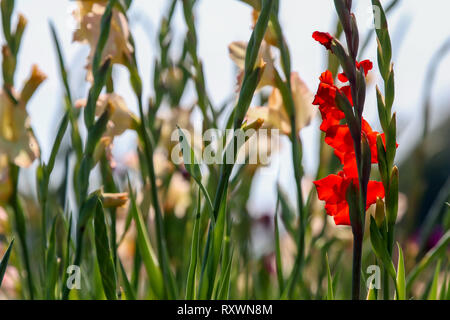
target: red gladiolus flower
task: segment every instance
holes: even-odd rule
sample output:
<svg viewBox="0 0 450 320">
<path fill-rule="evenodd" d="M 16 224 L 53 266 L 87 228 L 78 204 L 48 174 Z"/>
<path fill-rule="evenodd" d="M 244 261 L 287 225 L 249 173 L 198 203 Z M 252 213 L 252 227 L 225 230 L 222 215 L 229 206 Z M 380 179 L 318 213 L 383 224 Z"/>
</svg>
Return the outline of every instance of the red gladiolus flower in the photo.
<svg viewBox="0 0 450 320">
<path fill-rule="evenodd" d="M 343 170 L 336 175 L 330 175 L 320 180 L 314 182 L 317 190 L 319 199 L 326 202 L 325 207 L 327 214 L 333 217 L 336 225 L 350 225 L 349 208 L 346 198 L 347 187 L 353 182 L 358 187 L 358 182 L 353 178 L 347 176 Z M 376 203 L 377 198 L 383 198 L 385 195 L 385 191 L 382 183 L 375 181 L 369 181 L 368 185 L 366 207 L 366 211 L 372 204 Z"/>
<path fill-rule="evenodd" d="M 357 69 L 360 69 L 362 66 L 364 73 L 364 75 L 367 76 L 368 72 L 369 71 L 373 69 L 373 63 L 369 60 L 364 60 L 360 62 L 357 61 L 356 64 Z M 338 75 L 338 79 L 342 82 L 344 83 L 349 81 L 345 73 L 341 73 L 339 74 Z"/>
<path fill-rule="evenodd" d="M 333 74 L 328 70 L 321 74 L 319 87 L 316 94 L 313 104 L 318 105 L 323 119 L 320 129 L 325 132 L 330 128 L 338 124 L 339 126 L 340 120 L 344 119 L 345 115 L 337 106 L 335 101 L 336 95 L 339 90 L 334 84 Z M 349 89 L 345 94 L 350 91 Z"/>
<path fill-rule="evenodd" d="M 322 116 L 322 122 L 320 129 L 326 133 L 325 142 L 333 148 L 335 154 L 343 166 L 343 169 L 337 174 L 330 175 L 323 179 L 314 182 L 317 190 L 319 199 L 325 201 L 325 209 L 328 215 L 333 216 L 334 220 L 337 225 L 350 225 L 349 208 L 346 198 L 348 186 L 352 183 L 359 188 L 358 170 L 357 166 L 353 140 L 348 125 L 342 125 L 341 120 L 345 118 L 345 115 L 336 104 L 336 94 L 341 93 L 347 97 L 351 105 L 353 105 L 351 87 L 347 86 L 339 88 L 335 85 L 333 75 L 328 70 L 320 76 L 320 83 L 313 104 L 318 105 Z M 362 119 L 361 126 L 361 135 L 366 138 L 369 144 L 371 153 L 371 163 L 378 163 L 377 144 L 377 137 L 380 133 L 372 130 L 368 122 Z M 368 186 L 366 202 L 366 210 L 380 198 L 384 198 L 385 192 L 382 182 L 369 181 Z M 363 69 L 365 74 L 373 67 L 372 62 L 365 60 L 357 63 L 357 67 Z M 344 82 L 348 81 L 344 74 L 340 74 L 340 80 Z M 385 145 L 384 137 L 384 133 L 381 136 Z"/>
<path fill-rule="evenodd" d="M 317 31 L 313 33 L 313 38 L 317 41 L 323 45 L 329 50 L 331 50 L 331 43 L 333 39 L 333 38 L 329 33 L 319 32 Z"/>
<path fill-rule="evenodd" d="M 354 146 L 349 127 L 346 125 L 338 125 L 332 127 L 328 129 L 326 133 L 325 142 L 337 151 L 339 154 L 344 155 L 348 153 L 354 153 Z M 376 143 L 379 132 L 373 131 L 369 124 L 366 120 L 362 119 L 362 135 L 365 135 L 368 141 L 370 147 L 371 153 L 371 159 L 372 163 L 377 163 L 377 148 Z M 341 160 L 345 158 L 342 156 L 340 157 L 338 156 Z M 343 160 L 340 162 L 344 164 Z"/>
</svg>

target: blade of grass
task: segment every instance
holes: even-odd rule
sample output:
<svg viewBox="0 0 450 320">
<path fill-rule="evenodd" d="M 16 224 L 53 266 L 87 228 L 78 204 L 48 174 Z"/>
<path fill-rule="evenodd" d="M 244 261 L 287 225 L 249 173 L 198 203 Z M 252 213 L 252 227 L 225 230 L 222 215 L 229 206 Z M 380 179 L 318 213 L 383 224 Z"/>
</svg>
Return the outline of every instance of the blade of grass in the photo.
<svg viewBox="0 0 450 320">
<path fill-rule="evenodd" d="M 326 254 L 326 258 L 327 276 L 327 300 L 334 300 L 333 279 L 332 281 L 332 278 L 329 264 L 328 255 L 329 254 Z"/>
<path fill-rule="evenodd" d="M 177 126 L 180 138 L 180 141 L 185 167 L 191 176 L 199 186 L 206 199 L 209 206 L 211 215 L 211 218 L 214 222 L 214 217 L 212 213 L 213 207 L 210 197 L 206 189 L 202 183 L 202 175 L 200 167 L 195 155 L 194 151 L 191 147 L 190 143 L 183 129 Z"/>
<path fill-rule="evenodd" d="M 89 229 L 92 216 L 94 216 L 97 205 L 101 195 L 101 192 L 98 190 L 90 194 L 87 198 L 83 203 L 79 210 L 79 214 L 78 219 L 76 226 L 76 237 L 75 252 L 73 261 L 72 265 L 76 266 L 81 267 L 81 264 L 84 251 L 84 239 L 86 231 Z M 67 286 L 68 273 L 65 273 L 63 285 L 62 300 L 68 300 L 71 289 L 69 286 Z"/>
<path fill-rule="evenodd" d="M 438 295 L 439 277 L 441 264 L 441 260 L 438 260 L 435 270 L 431 286 L 430 291 L 428 295 L 427 300 L 438 300 Z"/>
<path fill-rule="evenodd" d="M 18 188 L 19 168 L 15 165 L 11 165 L 10 168 L 11 179 L 14 187 L 12 196 L 11 200 L 11 204 L 15 217 L 15 228 L 19 238 L 20 247 L 21 247 L 23 261 L 25 265 L 26 273 L 26 279 L 28 286 L 30 299 L 34 301 L 35 293 L 35 287 L 33 273 L 32 273 L 28 247 L 27 242 L 27 231 L 25 213 L 23 209 L 21 201 L 18 192 Z"/>
<path fill-rule="evenodd" d="M 136 295 L 135 297 L 134 291 L 129 281 L 125 270 L 120 258 L 118 258 L 119 271 L 121 283 L 123 284 L 123 289 L 127 300 L 136 300 Z"/>
<path fill-rule="evenodd" d="M 137 207 L 132 189 L 130 180 L 128 180 L 130 197 L 131 204 L 130 207 L 136 226 L 138 237 L 138 246 L 150 283 L 153 293 L 160 299 L 164 297 L 164 286 L 163 275 L 150 242 L 143 218 Z"/>
<path fill-rule="evenodd" d="M 220 300 L 225 300 L 229 299 L 230 283 L 232 267 L 234 250 L 231 250 L 230 258 L 223 273 L 222 282 L 221 280 L 220 285 L 218 289 L 217 299 Z"/>
<path fill-rule="evenodd" d="M 10 256 L 14 242 L 14 239 L 12 239 L 2 259 L 0 263 L 0 289 L 6 271 Z"/>
<path fill-rule="evenodd" d="M 211 237 L 208 237 L 205 248 L 208 252 L 203 258 L 202 270 L 200 278 L 198 299 L 210 299 L 212 295 L 216 278 L 217 268 L 218 268 L 220 256 L 222 252 L 222 246 L 224 237 L 227 205 L 226 202 L 227 197 L 223 196 L 220 208 L 215 225 L 211 223 L 209 230 Z"/>
<path fill-rule="evenodd" d="M 449 268 L 447 264 L 447 268 L 445 270 L 444 281 L 443 281 L 441 289 L 440 294 L 439 300 L 448 300 L 446 299 L 447 293 L 447 288 L 448 276 Z"/>
<path fill-rule="evenodd" d="M 200 189 L 198 193 L 197 207 L 192 235 L 191 253 L 187 281 L 185 299 L 190 300 L 195 299 L 195 277 L 198 259 L 199 253 L 200 229 L 201 207 L 201 202 Z"/>
<path fill-rule="evenodd" d="M 279 223 L 278 221 L 279 217 L 278 210 L 276 210 L 274 219 L 275 237 L 276 263 L 277 273 L 277 277 L 280 294 L 284 291 L 284 287 L 283 268 L 282 261 L 280 244 Z M 277 202 L 280 203 L 280 201 Z"/>
<path fill-rule="evenodd" d="M 59 215 L 56 215 L 53 219 L 52 225 L 49 237 L 47 246 L 46 259 L 46 296 L 48 300 L 55 300 L 55 288 L 57 280 L 58 273 L 57 266 L 57 262 L 56 241 L 57 243 L 56 234 L 56 228 L 57 222 Z"/>
<path fill-rule="evenodd" d="M 109 238 L 107 232 L 107 228 L 105 220 L 104 210 L 101 201 L 97 202 L 94 220 L 96 254 L 101 276 L 101 279 L 105 295 L 108 300 L 117 300 L 117 278 L 113 260 L 113 255 L 111 251 Z"/>
<path fill-rule="evenodd" d="M 406 298 L 406 283 L 405 274 L 404 257 L 403 252 L 401 246 L 397 243 L 399 254 L 397 270 L 397 280 L 396 278 L 398 288 L 398 292 L 397 299 L 400 300 L 405 300 Z"/>
</svg>

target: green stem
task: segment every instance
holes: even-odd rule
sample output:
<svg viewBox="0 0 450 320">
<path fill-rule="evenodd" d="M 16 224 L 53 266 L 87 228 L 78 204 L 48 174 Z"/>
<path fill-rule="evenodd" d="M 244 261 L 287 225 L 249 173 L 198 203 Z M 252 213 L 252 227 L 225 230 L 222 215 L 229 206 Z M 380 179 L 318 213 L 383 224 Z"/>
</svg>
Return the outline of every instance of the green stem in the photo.
<svg viewBox="0 0 450 320">
<path fill-rule="evenodd" d="M 352 300 L 360 300 L 360 292 L 361 282 L 360 284 L 361 276 L 361 269 L 362 249 L 363 235 L 357 232 L 354 234 L 353 247 L 353 256 L 352 279 Z"/>
<path fill-rule="evenodd" d="M 27 275 L 26 276 L 29 292 L 30 299 L 32 300 L 36 297 L 34 296 L 35 290 L 32 271 L 31 272 L 31 267 L 26 235 L 27 235 L 26 226 L 26 222 L 22 206 L 19 198 L 18 189 L 19 167 L 11 163 L 10 170 L 11 178 L 13 182 L 13 193 L 10 199 L 10 206 L 12 207 L 15 217 L 15 222 L 16 231 L 18 234 L 22 251 L 23 262 L 24 262 Z"/>
<path fill-rule="evenodd" d="M 147 167 L 149 175 L 150 184 L 152 201 L 155 212 L 157 239 L 157 243 L 159 259 L 165 282 L 168 286 L 168 290 L 166 289 L 167 298 L 176 298 L 176 291 L 174 279 L 171 272 L 169 258 L 167 251 L 166 237 L 164 230 L 164 224 L 161 207 L 159 202 L 157 185 L 156 184 L 156 177 L 153 159 L 153 145 L 145 124 L 146 123 L 143 109 L 142 96 L 139 92 L 136 92 L 138 102 L 140 117 L 139 134 L 144 144 L 144 152 L 147 163 Z"/>
</svg>

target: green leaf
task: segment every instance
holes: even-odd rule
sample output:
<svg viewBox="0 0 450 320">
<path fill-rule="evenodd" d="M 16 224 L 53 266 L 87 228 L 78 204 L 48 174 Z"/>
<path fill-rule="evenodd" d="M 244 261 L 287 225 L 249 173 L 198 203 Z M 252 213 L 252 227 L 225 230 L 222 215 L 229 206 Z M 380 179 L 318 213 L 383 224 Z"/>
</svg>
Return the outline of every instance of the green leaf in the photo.
<svg viewBox="0 0 450 320">
<path fill-rule="evenodd" d="M 128 279 L 126 272 L 120 259 L 121 258 L 118 258 L 119 270 L 120 279 L 123 286 L 123 287 L 126 297 L 127 300 L 136 300 L 136 298 L 132 287 Z"/>
<path fill-rule="evenodd" d="M 378 109 L 378 113 L 380 122 L 384 132 L 386 132 L 388 128 L 388 118 L 386 108 L 385 99 L 378 86 L 376 86 L 377 105 Z"/>
<path fill-rule="evenodd" d="M 240 127 L 253 97 L 253 95 L 259 82 L 263 69 L 258 67 L 255 68 L 256 62 L 259 52 L 262 40 L 266 32 L 270 16 L 272 11 L 274 0 L 266 0 L 264 3 L 261 11 L 248 43 L 245 60 L 244 77 L 238 101 L 235 108 L 234 127 L 236 129 Z"/>
<path fill-rule="evenodd" d="M 8 263 L 13 245 L 14 243 L 14 239 L 12 239 L 2 259 L 0 263 L 0 288 L 7 268 Z"/>
<path fill-rule="evenodd" d="M 80 209 L 80 212 L 77 223 L 77 234 L 81 233 L 79 232 L 84 232 L 90 219 L 93 216 L 97 206 L 97 202 L 100 197 L 100 191 L 98 190 L 92 193 L 91 193 L 87 199 L 82 205 Z"/>
<path fill-rule="evenodd" d="M 150 282 L 150 286 L 156 296 L 160 299 L 164 297 L 164 285 L 163 276 L 158 262 L 150 242 L 148 234 L 145 225 L 144 221 L 140 212 L 137 207 L 134 194 L 133 193 L 130 182 L 129 181 L 130 205 L 130 209 L 132 213 L 136 226 L 138 238 L 138 247 L 141 254 L 146 271 Z"/>
<path fill-rule="evenodd" d="M 284 290 L 284 286 L 283 269 L 281 253 L 280 242 L 279 226 L 278 219 L 279 219 L 278 210 L 276 210 L 274 221 L 275 221 L 274 225 L 275 229 L 275 246 L 276 260 L 277 276 L 280 293 L 281 295 Z"/>
<path fill-rule="evenodd" d="M 108 57 L 97 72 L 94 82 L 88 93 L 88 97 L 84 111 L 84 118 L 85 124 L 89 131 L 94 124 L 95 120 L 95 113 L 97 101 L 100 94 L 102 90 L 106 83 L 107 76 L 108 76 L 112 61 L 110 57 Z"/>
<path fill-rule="evenodd" d="M 372 0 L 372 5 L 378 10 L 374 10 L 375 15 L 376 13 L 375 19 L 381 24 L 375 28 L 376 32 L 378 45 L 378 58 L 380 71 L 384 80 L 387 81 L 389 74 L 389 70 L 390 64 L 392 57 L 392 47 L 389 33 L 388 28 L 387 20 L 385 12 L 379 0 Z"/>
<path fill-rule="evenodd" d="M 385 148 L 381 135 L 377 135 L 377 150 L 378 166 L 381 178 L 384 186 L 387 191 L 389 188 L 389 181 L 390 181 L 388 172 L 388 168 L 386 152 Z"/>
<path fill-rule="evenodd" d="M 447 294 L 447 284 L 449 268 L 445 269 L 445 271 L 444 280 L 441 288 L 439 300 L 449 300 L 446 298 Z"/>
<path fill-rule="evenodd" d="M 395 94 L 395 90 L 394 75 L 393 66 L 391 63 L 390 68 L 390 70 L 388 78 L 385 84 L 386 90 L 386 95 L 385 100 L 386 104 L 386 108 L 389 112 L 389 115 L 392 108 L 394 102 Z"/>
<path fill-rule="evenodd" d="M 72 103 L 72 97 L 68 79 L 67 71 L 65 66 L 65 62 L 62 51 L 59 39 L 58 38 L 55 26 L 51 21 L 50 23 L 49 23 L 53 40 L 56 48 L 58 59 L 59 64 L 59 68 L 63 82 L 68 100 Z"/>
<path fill-rule="evenodd" d="M 33 275 L 31 265 L 29 250 L 27 243 L 27 234 L 26 217 L 20 197 L 16 188 L 15 187 L 14 193 L 12 196 L 12 208 L 14 213 L 15 223 L 15 228 L 18 235 L 20 241 L 19 241 L 22 253 L 23 262 L 27 273 L 26 276 L 29 292 L 29 297 L 34 300 L 35 292 L 35 284 Z M 14 186 L 18 186 L 19 168 L 15 165 L 10 165 L 10 173 L 13 185 Z"/>
<path fill-rule="evenodd" d="M 245 72 L 248 73 L 249 71 L 254 69 L 255 65 L 258 55 L 262 40 L 266 32 L 268 26 L 270 15 L 272 11 L 274 0 L 266 0 L 263 5 L 251 36 L 248 45 L 246 52 L 245 63 Z"/>
<path fill-rule="evenodd" d="M 95 78 L 100 65 L 104 49 L 108 40 L 111 26 L 111 22 L 113 14 L 112 10 L 117 0 L 109 0 L 108 4 L 106 7 L 101 20 L 100 30 L 100 34 L 95 51 L 93 60 L 92 69 L 94 74 L 94 78 Z"/>
<path fill-rule="evenodd" d="M 212 215 L 213 210 L 213 206 L 209 195 L 206 189 L 202 183 L 202 175 L 200 167 L 198 162 L 195 156 L 194 150 L 191 148 L 190 143 L 185 133 L 181 128 L 177 126 L 179 134 L 181 147 L 184 161 L 184 164 L 186 169 L 199 186 L 205 197 L 209 206 Z M 214 219 L 213 215 L 211 219 Z"/>
<path fill-rule="evenodd" d="M 61 145 L 62 141 L 63 138 L 67 129 L 69 121 L 69 117 L 68 113 L 66 113 L 60 123 L 56 137 L 54 141 L 49 160 L 46 166 L 46 173 L 48 178 L 53 170 L 56 158 L 57 155 Z"/>
<path fill-rule="evenodd" d="M 406 298 L 406 283 L 405 274 L 404 257 L 403 252 L 401 246 L 397 243 L 399 254 L 397 269 L 397 277 L 396 279 L 398 291 L 398 300 L 405 300 Z"/>
<path fill-rule="evenodd" d="M 438 260 L 434 274 L 432 283 L 429 294 L 427 300 L 438 300 L 438 293 L 439 277 L 441 264 L 441 260 Z"/>
<path fill-rule="evenodd" d="M 58 272 L 58 268 L 56 246 L 56 227 L 58 216 L 57 214 L 53 220 L 52 226 L 50 234 L 48 241 L 47 249 L 46 262 L 46 291 L 47 299 L 51 300 L 55 299 L 55 287 L 57 280 Z"/>
<path fill-rule="evenodd" d="M 291 205 L 288 199 L 286 192 L 282 189 L 280 185 L 277 185 L 278 196 L 281 206 L 281 218 L 284 225 L 284 226 L 290 235 L 295 239 L 296 235 L 294 226 L 295 220 L 295 215 L 294 210 Z"/>
<path fill-rule="evenodd" d="M 389 254 L 386 248 L 385 241 L 384 241 L 380 232 L 376 224 L 376 222 L 372 216 L 370 216 L 370 237 L 373 249 L 377 257 L 382 261 L 385 268 L 394 281 L 396 281 L 396 274 L 395 269 Z"/>
<path fill-rule="evenodd" d="M 220 203 L 217 219 L 215 224 L 210 223 L 207 240 L 205 246 L 205 252 L 203 258 L 198 293 L 198 299 L 210 299 L 212 295 L 216 278 L 217 268 L 218 268 L 220 256 L 222 252 L 222 245 L 224 237 L 226 221 L 227 199 L 227 194 L 225 193 Z"/>
<path fill-rule="evenodd" d="M 107 232 L 107 228 L 105 220 L 104 210 L 101 201 L 97 201 L 96 213 L 94 220 L 95 240 L 96 254 L 101 276 L 101 279 L 106 298 L 109 300 L 117 300 L 117 290 L 116 283 L 117 279 L 113 260 L 111 252 L 109 238 Z"/>
<path fill-rule="evenodd" d="M 394 161 L 395 156 L 397 147 L 396 146 L 396 131 L 397 133 L 396 124 L 396 114 L 394 113 L 391 119 L 388 130 L 386 133 L 386 152 L 387 158 L 386 156 L 388 167 L 391 168 L 393 167 Z"/>
<path fill-rule="evenodd" d="M 230 259 L 229 260 L 223 273 L 223 278 L 222 276 L 223 281 L 220 284 L 218 291 L 217 299 L 220 300 L 228 300 L 229 298 L 229 294 L 230 284 L 231 274 L 233 259 L 233 253 L 234 251 L 232 250 Z"/>
<path fill-rule="evenodd" d="M 367 297 L 366 300 L 377 300 L 375 288 L 372 286 L 371 286 L 368 291 Z"/>
<path fill-rule="evenodd" d="M 386 197 L 386 214 L 388 225 L 391 226 L 395 225 L 397 219 L 398 207 L 398 202 L 399 174 L 398 167 L 394 166 L 391 174 L 389 186 L 389 192 Z"/>
<path fill-rule="evenodd" d="M 327 300 L 334 300 L 333 279 L 332 281 L 332 278 L 329 263 L 328 254 L 326 254 L 326 258 L 327 276 L 327 285 L 328 283 L 327 290 Z"/>
<path fill-rule="evenodd" d="M 195 298 L 195 277 L 198 259 L 199 252 L 200 232 L 201 208 L 201 204 L 200 191 L 198 195 L 197 207 L 197 211 L 195 215 L 194 227 L 193 230 L 192 235 L 191 252 L 190 261 L 187 280 L 186 290 L 186 294 L 185 296 L 186 300 L 191 300 Z"/>
</svg>

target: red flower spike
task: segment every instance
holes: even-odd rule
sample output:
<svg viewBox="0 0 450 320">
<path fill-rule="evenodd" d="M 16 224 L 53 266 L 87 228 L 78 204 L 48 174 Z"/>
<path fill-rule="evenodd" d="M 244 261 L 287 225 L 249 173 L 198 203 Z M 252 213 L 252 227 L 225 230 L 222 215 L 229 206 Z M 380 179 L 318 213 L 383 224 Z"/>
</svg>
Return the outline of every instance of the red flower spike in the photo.
<svg viewBox="0 0 450 320">
<path fill-rule="evenodd" d="M 331 43 L 333 39 L 333 37 L 328 33 L 320 32 L 316 31 L 312 35 L 314 39 L 323 45 L 329 50 L 331 50 Z"/>
<path fill-rule="evenodd" d="M 347 97 L 353 107 L 351 86 L 345 86 L 338 88 L 334 83 L 334 78 L 331 72 L 327 70 L 320 76 L 320 83 L 313 104 L 318 105 L 322 116 L 322 123 L 319 129 L 326 133 L 325 142 L 334 148 L 334 152 L 343 166 L 343 170 L 337 174 L 332 174 L 318 181 L 314 181 L 319 199 L 325 202 L 325 209 L 328 215 L 333 217 L 336 225 L 351 225 L 349 213 L 349 206 L 346 199 L 347 187 L 352 183 L 359 189 L 359 177 L 354 147 L 354 143 L 348 125 L 344 125 L 340 124 L 341 120 L 345 118 L 345 114 L 340 110 L 335 101 L 337 93 L 341 93 Z M 367 140 L 369 144 L 371 152 L 371 163 L 377 163 L 377 146 L 376 144 L 379 133 L 372 130 L 368 122 L 362 119 L 361 128 L 361 133 Z M 366 205 L 366 211 L 372 204 L 376 203 L 377 198 L 385 198 L 385 192 L 382 182 L 373 181 L 369 181 L 367 186 Z M 327 33 L 318 32 L 314 32 L 313 38 L 330 50 L 333 37 Z M 363 70 L 365 75 L 373 68 L 372 62 L 368 60 L 364 60 L 360 62 L 356 62 L 356 67 Z M 348 82 L 348 79 L 344 73 L 338 75 L 339 80 L 343 82 Z M 386 146 L 384 134 L 380 136 Z"/>
</svg>

